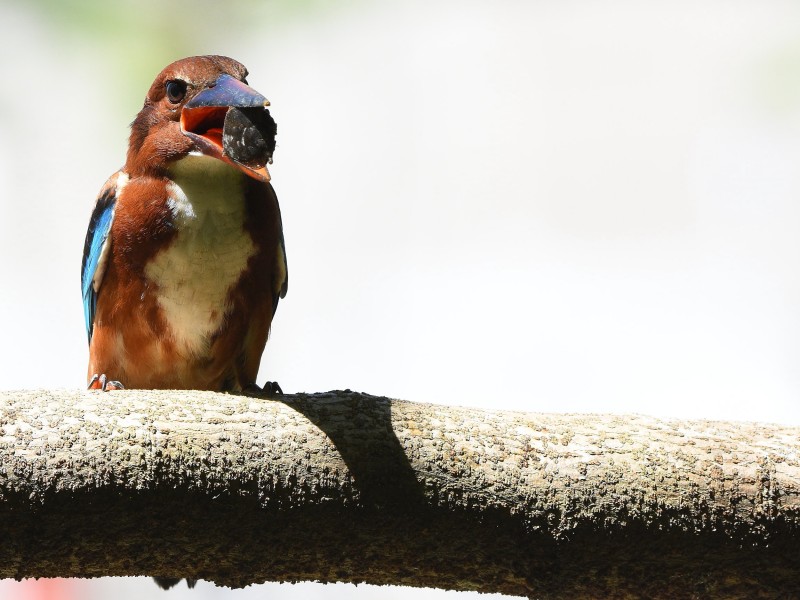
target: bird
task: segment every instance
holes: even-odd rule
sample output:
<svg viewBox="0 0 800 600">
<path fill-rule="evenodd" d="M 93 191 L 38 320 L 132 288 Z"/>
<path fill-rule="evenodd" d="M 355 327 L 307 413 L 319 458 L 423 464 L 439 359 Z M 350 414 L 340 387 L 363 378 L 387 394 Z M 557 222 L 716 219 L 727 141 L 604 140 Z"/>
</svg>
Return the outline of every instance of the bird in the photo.
<svg viewBox="0 0 800 600">
<path fill-rule="evenodd" d="M 81 267 L 82 296 L 89 347 L 88 388 L 105 391 L 121 389 L 188 389 L 239 392 L 283 393 L 276 381 L 257 386 L 256 377 L 278 303 L 287 293 L 288 271 L 280 208 L 267 168 L 275 148 L 276 125 L 269 112 L 269 100 L 248 85 L 246 67 L 228 56 L 190 56 L 167 65 L 157 76 L 148 91 L 143 106 L 132 123 L 126 162 L 101 188 L 89 221 Z M 175 578 L 156 578 L 165 589 L 179 582 Z"/>
</svg>

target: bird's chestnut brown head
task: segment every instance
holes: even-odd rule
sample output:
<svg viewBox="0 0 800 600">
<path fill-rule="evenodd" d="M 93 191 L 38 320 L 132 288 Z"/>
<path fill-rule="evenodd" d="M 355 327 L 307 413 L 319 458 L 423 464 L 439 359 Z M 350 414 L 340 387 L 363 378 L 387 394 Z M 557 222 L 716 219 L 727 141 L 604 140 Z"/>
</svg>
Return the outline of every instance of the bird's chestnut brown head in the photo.
<svg viewBox="0 0 800 600">
<path fill-rule="evenodd" d="M 231 164 L 253 178 L 265 181 L 270 180 L 266 165 L 270 161 L 275 145 L 276 124 L 268 112 L 269 101 L 246 84 L 247 69 L 232 58 L 211 55 L 186 58 L 168 65 L 156 78 L 149 90 L 143 107 L 132 124 L 126 171 L 133 174 L 164 169 L 169 163 L 191 154 L 202 154 Z"/>
</svg>

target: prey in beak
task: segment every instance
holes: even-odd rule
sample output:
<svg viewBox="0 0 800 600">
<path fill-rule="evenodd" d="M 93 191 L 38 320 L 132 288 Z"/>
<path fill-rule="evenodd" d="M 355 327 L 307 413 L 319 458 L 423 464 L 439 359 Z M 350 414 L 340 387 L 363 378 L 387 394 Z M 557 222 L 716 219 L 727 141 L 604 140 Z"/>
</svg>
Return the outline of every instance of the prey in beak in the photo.
<svg viewBox="0 0 800 600">
<path fill-rule="evenodd" d="M 181 132 L 192 140 L 199 151 L 208 156 L 219 159 L 236 167 L 249 176 L 261 181 L 269 181 L 270 177 L 266 165 L 272 162 L 272 154 L 275 148 L 276 125 L 268 110 L 269 102 L 265 97 L 242 82 L 227 74 L 221 74 L 213 85 L 200 92 L 182 107 L 180 119 Z"/>
</svg>

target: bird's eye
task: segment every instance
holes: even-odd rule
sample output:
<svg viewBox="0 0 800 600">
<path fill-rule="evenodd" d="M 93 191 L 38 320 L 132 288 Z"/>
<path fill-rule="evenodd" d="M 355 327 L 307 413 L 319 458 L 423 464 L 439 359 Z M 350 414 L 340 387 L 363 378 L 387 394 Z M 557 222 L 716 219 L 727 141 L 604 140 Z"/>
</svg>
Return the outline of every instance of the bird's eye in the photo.
<svg viewBox="0 0 800 600">
<path fill-rule="evenodd" d="M 177 104 L 183 99 L 186 93 L 187 87 L 185 82 L 178 80 L 171 80 L 166 83 L 166 96 L 171 103 Z"/>
</svg>

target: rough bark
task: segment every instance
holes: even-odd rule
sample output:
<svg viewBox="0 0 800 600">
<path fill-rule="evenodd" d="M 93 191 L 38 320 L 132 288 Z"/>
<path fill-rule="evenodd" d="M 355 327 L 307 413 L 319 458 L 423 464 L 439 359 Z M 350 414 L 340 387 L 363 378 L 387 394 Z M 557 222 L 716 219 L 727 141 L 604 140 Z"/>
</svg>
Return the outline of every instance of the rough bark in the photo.
<svg viewBox="0 0 800 600">
<path fill-rule="evenodd" d="M 662 420 L 640 416 L 556 415 L 480 410 L 404 402 L 350 392 L 287 395 L 277 400 L 201 392 L 128 391 L 120 392 L 26 391 L 0 395 L 0 577 L 135 575 L 190 576 L 234 587 L 265 581 L 347 581 L 485 591 L 541 598 L 796 598 L 800 589 L 800 429 L 762 424 Z"/>
</svg>

